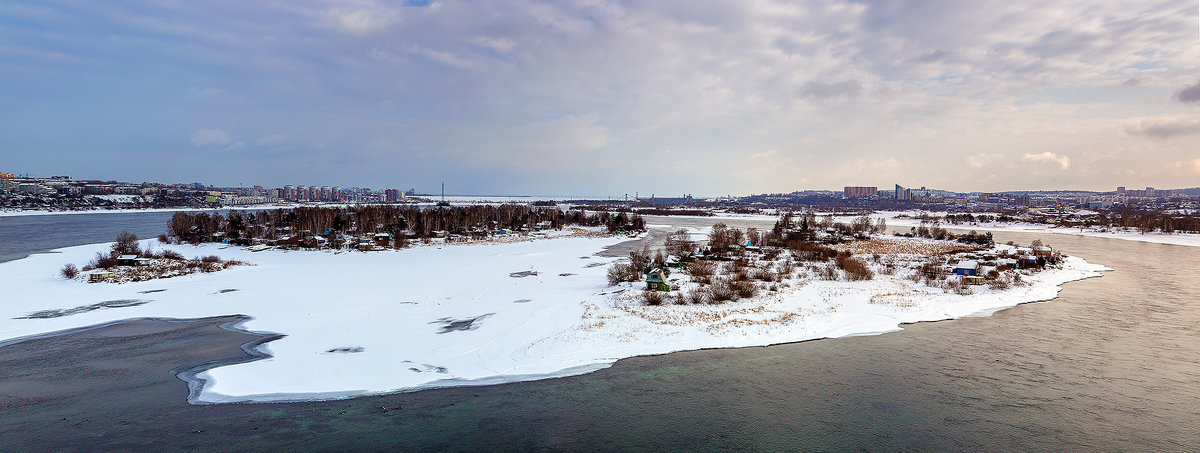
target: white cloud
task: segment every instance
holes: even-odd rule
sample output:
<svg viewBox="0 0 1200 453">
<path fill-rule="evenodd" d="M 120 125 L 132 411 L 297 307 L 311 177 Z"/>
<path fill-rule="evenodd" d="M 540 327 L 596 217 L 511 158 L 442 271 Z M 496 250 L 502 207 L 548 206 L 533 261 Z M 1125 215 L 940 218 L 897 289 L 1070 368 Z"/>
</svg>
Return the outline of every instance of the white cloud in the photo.
<svg viewBox="0 0 1200 453">
<path fill-rule="evenodd" d="M 198 147 L 214 145 L 225 145 L 231 142 L 231 138 L 229 134 L 222 130 L 218 129 L 202 129 L 196 131 L 191 137 L 190 142 L 194 145 Z"/>
<path fill-rule="evenodd" d="M 1070 168 L 1071 161 L 1069 157 L 1064 155 L 1059 155 L 1052 152 L 1037 153 L 1039 154 L 1025 153 L 1022 157 L 1023 160 L 1035 162 L 1049 162 L 1056 163 L 1060 166 L 1062 170 L 1066 170 Z"/>
<path fill-rule="evenodd" d="M 966 157 L 967 164 L 975 168 L 981 168 L 986 166 L 993 162 L 998 161 L 1004 158 L 1004 154 L 999 153 L 991 154 L 981 153 Z"/>
<path fill-rule="evenodd" d="M 333 28 L 342 32 L 355 35 L 362 35 L 381 31 L 400 21 L 400 15 L 398 11 L 380 6 L 354 8 L 348 7 L 339 7 L 330 9 L 325 15 L 326 23 Z"/>
<path fill-rule="evenodd" d="M 753 158 L 770 158 L 776 156 L 778 153 L 776 149 L 771 149 L 766 151 L 755 153 L 750 156 Z"/>
<path fill-rule="evenodd" d="M 282 144 L 287 141 L 287 137 L 282 134 L 275 134 L 273 135 L 265 136 L 260 138 L 255 141 L 255 144 L 259 146 L 274 146 Z"/>
</svg>

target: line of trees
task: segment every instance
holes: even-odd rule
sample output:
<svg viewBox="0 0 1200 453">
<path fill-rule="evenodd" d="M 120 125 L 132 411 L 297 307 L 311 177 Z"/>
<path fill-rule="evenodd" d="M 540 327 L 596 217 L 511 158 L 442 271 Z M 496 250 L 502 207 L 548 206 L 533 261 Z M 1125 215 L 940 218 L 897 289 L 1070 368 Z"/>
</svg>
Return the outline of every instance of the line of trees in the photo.
<svg viewBox="0 0 1200 453">
<path fill-rule="evenodd" d="M 589 226 L 605 226 L 610 233 L 625 230 L 645 230 L 644 220 L 636 214 L 622 213 L 588 213 L 582 210 L 533 207 L 525 205 L 504 204 L 499 206 L 481 205 L 421 209 L 415 206 L 373 205 L 346 207 L 302 207 L 251 212 L 232 211 L 226 216 L 216 213 L 200 212 L 196 213 L 178 212 L 168 221 L 168 230 L 171 237 L 184 242 L 198 243 L 211 241 L 216 233 L 235 243 L 247 242 L 254 238 L 272 240 L 306 230 L 316 235 L 327 231 L 348 234 L 391 233 L 395 238 L 411 234 L 421 239 L 428 239 L 437 231 L 491 235 L 501 230 L 531 230 L 547 221 L 554 230 L 570 225 Z"/>
</svg>

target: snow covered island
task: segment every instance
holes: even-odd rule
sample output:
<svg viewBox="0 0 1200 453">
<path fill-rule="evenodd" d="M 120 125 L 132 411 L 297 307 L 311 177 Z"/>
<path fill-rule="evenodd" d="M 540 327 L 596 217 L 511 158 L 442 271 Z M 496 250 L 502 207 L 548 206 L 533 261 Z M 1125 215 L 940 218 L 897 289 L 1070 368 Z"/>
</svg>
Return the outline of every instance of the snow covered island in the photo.
<svg viewBox="0 0 1200 453">
<path fill-rule="evenodd" d="M 674 235 L 673 250 L 682 250 L 679 243 L 709 241 L 709 259 L 662 257 L 660 265 L 673 269 L 658 305 L 647 304 L 641 271 L 634 282 L 609 283 L 611 269 L 631 263 L 629 257 L 602 257 L 597 253 L 630 239 L 626 236 L 545 234 L 538 240 L 452 244 L 434 240 L 399 249 L 339 252 L 223 244 L 154 244 L 162 250 L 189 256 L 212 256 L 254 264 L 157 280 L 90 284 L 57 275 L 64 262 L 84 262 L 112 244 L 71 247 L 0 264 L 0 285 L 10 293 L 0 308 L 0 342 L 41 334 L 135 318 L 192 318 L 237 314 L 251 317 L 240 328 L 285 335 L 259 347 L 271 358 L 214 368 L 201 373 L 190 400 L 197 403 L 326 399 L 445 386 L 487 384 L 583 373 L 602 368 L 623 357 L 703 348 L 752 346 L 894 331 L 903 323 L 983 315 L 1017 304 L 1054 298 L 1062 283 L 1098 275 L 1105 268 L 1068 256 L 1043 257 L 1043 263 L 1058 261 L 1034 272 L 1020 261 L 1031 255 L 1009 245 L 968 245 L 927 239 L 864 235 L 856 240 L 822 237 L 840 232 L 819 232 L 789 245 L 769 246 L 770 234 L 742 232 L 741 240 L 712 247 L 712 231 L 691 230 Z M 687 296 L 724 283 L 737 297 L 712 297 L 718 292 Z M 983 285 L 966 285 L 976 275 Z M 59 316 L 29 316 L 54 311 Z"/>
</svg>

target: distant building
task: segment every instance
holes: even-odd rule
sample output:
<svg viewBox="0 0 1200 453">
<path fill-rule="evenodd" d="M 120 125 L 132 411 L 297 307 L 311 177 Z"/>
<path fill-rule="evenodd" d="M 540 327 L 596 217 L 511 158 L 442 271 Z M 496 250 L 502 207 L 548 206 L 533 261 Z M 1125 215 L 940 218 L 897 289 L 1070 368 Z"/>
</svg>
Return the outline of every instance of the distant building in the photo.
<svg viewBox="0 0 1200 453">
<path fill-rule="evenodd" d="M 386 201 L 392 203 L 399 202 L 404 195 L 397 189 L 386 189 L 385 192 Z"/>
<path fill-rule="evenodd" d="M 849 198 L 876 196 L 878 193 L 878 187 L 852 186 L 846 186 L 844 189 L 844 197 Z"/>
<path fill-rule="evenodd" d="M 905 188 L 897 184 L 894 190 L 894 198 L 897 200 L 911 200 L 911 194 L 910 189 Z"/>
</svg>

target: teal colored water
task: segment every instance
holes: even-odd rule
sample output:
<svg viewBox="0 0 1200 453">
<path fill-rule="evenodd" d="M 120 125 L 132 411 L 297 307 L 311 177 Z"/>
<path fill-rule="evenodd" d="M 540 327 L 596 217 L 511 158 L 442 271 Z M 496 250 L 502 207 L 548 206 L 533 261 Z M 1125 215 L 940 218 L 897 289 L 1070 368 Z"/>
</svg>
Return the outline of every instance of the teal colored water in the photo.
<svg viewBox="0 0 1200 453">
<path fill-rule="evenodd" d="M 580 376 L 482 387 L 464 387 L 327 402 L 193 406 L 182 403 L 187 389 L 179 380 L 161 398 L 123 398 L 140 390 L 113 388 L 97 398 L 79 398 L 75 406 L 46 408 L 46 421 L 30 415 L 25 426 L 0 425 L 0 445 L 17 445 L 14 435 L 33 442 L 25 445 L 84 450 L 106 447 L 223 450 L 505 450 L 842 451 L 846 450 L 995 451 L 1197 451 L 1200 445 L 1200 248 L 1045 234 L 995 233 L 997 240 L 1027 243 L 1038 237 L 1062 251 L 1115 269 L 1101 277 L 1066 284 L 1058 299 L 1003 310 L 991 316 L 905 326 L 903 331 L 873 336 L 822 340 L 757 348 L 706 350 L 620 360 L 611 368 Z M 104 414 L 86 422 L 58 421 L 58 413 Z M 0 238 L 9 232 L 0 219 Z"/>
</svg>

